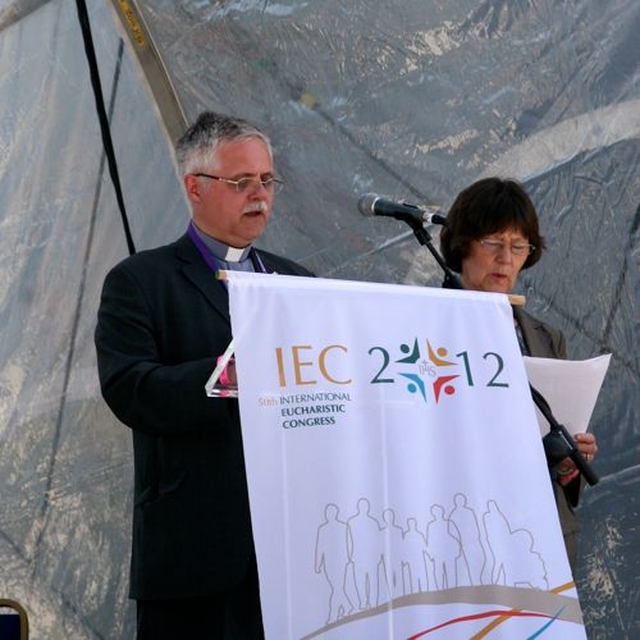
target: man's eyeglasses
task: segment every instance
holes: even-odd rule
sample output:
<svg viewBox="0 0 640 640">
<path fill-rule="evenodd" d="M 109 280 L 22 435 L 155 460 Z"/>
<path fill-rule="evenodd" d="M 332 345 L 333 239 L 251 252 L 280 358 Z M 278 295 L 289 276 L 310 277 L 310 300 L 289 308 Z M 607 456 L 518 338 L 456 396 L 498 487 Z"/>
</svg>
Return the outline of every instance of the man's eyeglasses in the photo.
<svg viewBox="0 0 640 640">
<path fill-rule="evenodd" d="M 535 246 L 531 244 L 523 242 L 507 243 L 498 240 L 486 239 L 479 239 L 477 241 L 485 252 L 490 255 L 499 255 L 506 247 L 510 250 L 512 255 L 517 256 L 527 256 L 534 251 Z"/>
<path fill-rule="evenodd" d="M 235 180 L 221 177 L 205 173 L 194 173 L 193 175 L 197 177 L 202 177 L 212 179 L 229 185 L 233 187 L 237 193 L 245 193 L 249 191 L 253 191 L 261 187 L 276 194 L 280 192 L 284 185 L 283 181 L 274 177 L 263 178 L 259 177 L 245 177 Z"/>
</svg>

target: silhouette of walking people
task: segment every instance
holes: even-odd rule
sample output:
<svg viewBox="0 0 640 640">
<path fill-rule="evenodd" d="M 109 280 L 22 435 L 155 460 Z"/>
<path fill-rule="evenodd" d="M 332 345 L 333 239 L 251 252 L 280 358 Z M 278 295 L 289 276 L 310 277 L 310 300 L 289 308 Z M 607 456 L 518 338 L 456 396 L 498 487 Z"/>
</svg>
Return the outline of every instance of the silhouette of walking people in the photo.
<svg viewBox="0 0 640 640">
<path fill-rule="evenodd" d="M 384 575 L 384 580 L 388 588 L 389 600 L 403 592 L 402 575 L 402 558 L 401 551 L 403 544 L 403 531 L 401 527 L 395 523 L 396 518 L 395 512 L 389 508 L 384 510 L 382 516 L 384 524 L 382 531 L 383 544 L 382 563 L 381 567 Z"/>
<path fill-rule="evenodd" d="M 432 520 L 428 523 L 426 528 L 427 552 L 434 563 L 434 569 L 435 589 L 439 590 L 456 587 L 457 583 L 456 574 L 456 561 L 461 553 L 460 535 L 453 524 L 445 517 L 445 507 L 435 503 L 431 508 Z"/>
<path fill-rule="evenodd" d="M 449 521 L 454 524 L 458 532 L 462 551 L 458 564 L 458 585 L 462 583 L 461 576 L 466 576 L 469 585 L 482 585 L 482 576 L 484 567 L 486 563 L 486 554 L 483 547 L 480 529 L 475 512 L 467 504 L 467 497 L 460 492 L 454 495 L 454 507 L 449 515 Z"/>
<path fill-rule="evenodd" d="M 429 573 L 433 574 L 433 565 L 431 560 L 427 554 L 427 546 L 425 536 L 418 529 L 418 524 L 416 518 L 407 518 L 407 529 L 404 533 L 403 540 L 403 574 L 404 594 L 409 594 L 428 591 L 430 582 Z M 431 583 L 435 579 L 431 577 Z"/>
<path fill-rule="evenodd" d="M 377 604 L 379 590 L 378 579 L 378 570 L 382 555 L 382 550 L 380 542 L 380 534 L 381 528 L 379 522 L 370 513 L 370 504 L 367 498 L 360 498 L 357 503 L 357 513 L 347 521 L 353 541 L 352 559 L 360 610 L 366 610 Z"/>
<path fill-rule="evenodd" d="M 318 527 L 315 554 L 315 573 L 323 572 L 329 584 L 330 589 L 327 620 L 327 624 L 338 620 L 353 611 L 353 606 L 346 592 L 346 579 L 352 551 L 353 543 L 348 525 L 339 520 L 339 508 L 334 504 L 327 504 L 325 508 L 325 522 Z"/>
</svg>

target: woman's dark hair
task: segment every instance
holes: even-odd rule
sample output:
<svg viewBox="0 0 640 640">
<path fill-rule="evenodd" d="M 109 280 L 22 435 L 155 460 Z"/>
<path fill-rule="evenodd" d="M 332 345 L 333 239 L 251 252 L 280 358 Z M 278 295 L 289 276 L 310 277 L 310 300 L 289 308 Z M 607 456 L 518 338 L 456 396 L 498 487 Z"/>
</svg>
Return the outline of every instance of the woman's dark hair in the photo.
<svg viewBox="0 0 640 640">
<path fill-rule="evenodd" d="M 545 246 L 544 238 L 540 235 L 536 210 L 530 198 L 521 184 L 515 180 L 491 177 L 476 181 L 458 194 L 447 215 L 447 224 L 442 230 L 440 236 L 440 245 L 442 254 L 448 267 L 459 274 L 462 270 L 462 261 L 469 255 L 471 242 L 495 233 L 499 233 L 511 229 L 520 230 L 534 248 L 527 258 L 522 268 L 525 269 L 535 264 L 540 258 Z"/>
</svg>

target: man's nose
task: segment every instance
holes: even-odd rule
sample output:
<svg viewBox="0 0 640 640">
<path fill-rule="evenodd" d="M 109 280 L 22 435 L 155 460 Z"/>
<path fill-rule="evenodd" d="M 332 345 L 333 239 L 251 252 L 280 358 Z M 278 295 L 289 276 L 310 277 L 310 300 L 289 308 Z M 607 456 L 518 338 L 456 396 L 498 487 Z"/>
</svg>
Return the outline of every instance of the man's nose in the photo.
<svg viewBox="0 0 640 640">
<path fill-rule="evenodd" d="M 248 192 L 251 197 L 258 197 L 262 198 L 265 192 L 269 194 L 269 190 L 261 181 L 257 181 L 252 183 L 248 189 Z"/>
</svg>

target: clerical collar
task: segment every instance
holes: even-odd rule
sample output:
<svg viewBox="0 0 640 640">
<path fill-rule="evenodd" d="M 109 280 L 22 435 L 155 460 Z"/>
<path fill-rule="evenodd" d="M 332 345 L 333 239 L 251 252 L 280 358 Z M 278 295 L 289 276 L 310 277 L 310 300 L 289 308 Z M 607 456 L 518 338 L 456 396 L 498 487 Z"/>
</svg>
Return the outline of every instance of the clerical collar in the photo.
<svg viewBox="0 0 640 640">
<path fill-rule="evenodd" d="M 241 249 L 230 246 L 206 234 L 192 222 L 192 227 L 197 235 L 202 241 L 206 247 L 217 259 L 226 263 L 236 263 L 246 261 L 250 256 L 251 246 L 246 247 Z"/>
</svg>

